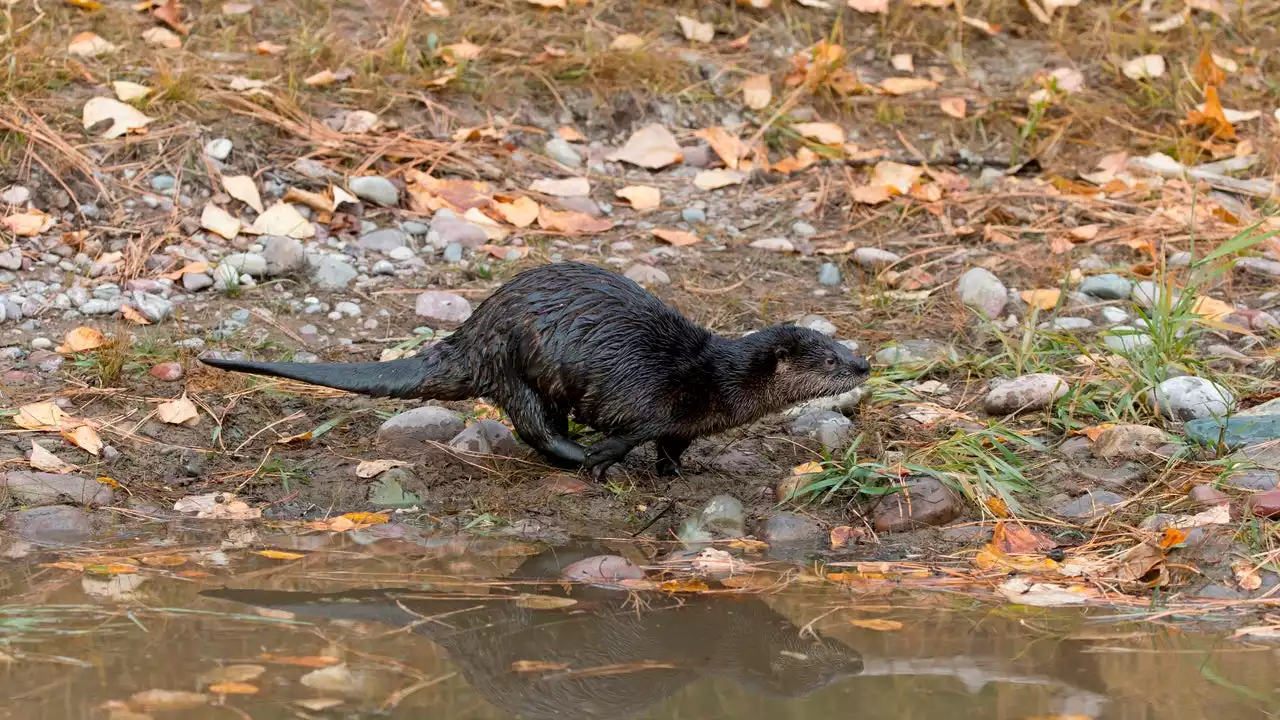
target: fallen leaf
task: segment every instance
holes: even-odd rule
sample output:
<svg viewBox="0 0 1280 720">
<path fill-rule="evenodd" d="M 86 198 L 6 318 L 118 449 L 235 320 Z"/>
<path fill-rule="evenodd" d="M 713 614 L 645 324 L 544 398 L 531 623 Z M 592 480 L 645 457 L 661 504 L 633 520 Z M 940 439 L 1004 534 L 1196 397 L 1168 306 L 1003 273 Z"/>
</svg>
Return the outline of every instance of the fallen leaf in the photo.
<svg viewBox="0 0 1280 720">
<path fill-rule="evenodd" d="M 646 186 L 628 186 L 615 191 L 617 196 L 628 201 L 635 210 L 648 210 L 657 208 L 661 206 L 661 191 L 657 188 Z"/>
<path fill-rule="evenodd" d="M 1166 62 L 1162 55 L 1151 54 L 1139 57 L 1125 63 L 1122 67 L 1122 71 L 1125 76 L 1133 80 L 1155 79 L 1164 76 L 1166 69 Z"/>
<path fill-rule="evenodd" d="M 392 468 L 409 466 L 411 464 L 404 461 L 384 459 L 382 460 L 365 460 L 360 462 L 357 466 L 356 471 L 357 477 L 364 479 L 375 477 Z"/>
<path fill-rule="evenodd" d="M 651 232 L 653 236 L 673 246 L 687 246 L 699 243 L 701 239 L 696 235 L 686 231 L 659 229 L 653 229 Z"/>
<path fill-rule="evenodd" d="M 860 628 L 878 631 L 894 631 L 903 629 L 904 625 L 899 621 L 883 619 L 867 619 L 863 620 L 850 620 L 850 624 Z"/>
<path fill-rule="evenodd" d="M 518 196 L 507 202 L 499 201 L 495 198 L 494 206 L 499 214 L 509 223 L 519 228 L 524 228 L 533 224 L 537 219 L 540 207 L 536 201 L 526 196 Z"/>
<path fill-rule="evenodd" d="M 792 124 L 791 129 L 805 137 L 826 145 L 839 145 L 845 143 L 846 135 L 844 129 L 837 124 L 826 122 L 813 122 Z"/>
<path fill-rule="evenodd" d="M 151 92 L 151 88 L 141 84 L 125 81 L 113 81 L 112 86 L 118 100 L 122 102 L 129 102 L 146 97 Z"/>
<path fill-rule="evenodd" d="M 740 161 L 745 154 L 746 148 L 739 137 L 720 126 L 716 126 L 699 131 L 697 135 L 708 142 L 712 149 L 730 170 L 738 170 Z"/>
<path fill-rule="evenodd" d="M 343 123 L 339 131 L 344 134 L 351 134 L 356 135 L 365 134 L 373 130 L 377 125 L 379 121 L 378 115 L 369 111 L 363 110 L 356 110 L 348 113 L 343 120 Z"/>
<path fill-rule="evenodd" d="M 613 227 L 612 221 L 602 218 L 594 218 L 585 213 L 574 211 L 555 211 L 542 206 L 539 210 L 538 220 L 540 227 L 547 230 L 572 234 L 603 232 Z"/>
<path fill-rule="evenodd" d="M 778 172 L 788 174 L 800 171 L 809 167 L 816 163 L 819 159 L 818 155 L 807 147 L 801 146 L 797 151 L 795 155 L 784 158 L 774 164 L 773 169 Z"/>
<path fill-rule="evenodd" d="M 964 119 L 967 114 L 966 100 L 962 97 L 945 97 L 940 99 L 939 106 L 943 113 L 955 119 Z"/>
<path fill-rule="evenodd" d="M 1188 111 L 1188 116 L 1184 122 L 1189 125 L 1202 125 L 1209 129 L 1215 138 L 1229 140 L 1236 138 L 1234 127 L 1225 114 L 1219 98 L 1218 91 L 1215 86 L 1210 85 L 1205 87 L 1205 102 L 1200 108 Z"/>
<path fill-rule="evenodd" d="M 238 236 L 242 228 L 242 222 L 223 209 L 209 202 L 203 209 L 200 221 L 202 228 L 210 231 L 228 240 L 233 240 Z"/>
<path fill-rule="evenodd" d="M 1206 296 L 1199 296 L 1196 299 L 1191 312 L 1212 320 L 1220 320 L 1236 312 L 1235 307 L 1231 304 Z"/>
<path fill-rule="evenodd" d="M 647 125 L 635 132 L 622 148 L 608 156 L 608 160 L 625 162 L 649 169 L 659 169 L 683 160 L 683 155 L 675 138 L 664 126 L 655 123 Z"/>
<path fill-rule="evenodd" d="M 106 344 L 106 339 L 102 332 L 93 328 L 81 326 L 68 332 L 64 337 L 64 344 L 56 349 L 60 352 L 85 352 L 99 348 Z"/>
<path fill-rule="evenodd" d="M 587 138 L 578 130 L 570 126 L 561 126 L 556 131 L 557 136 L 568 142 L 586 142 Z"/>
<path fill-rule="evenodd" d="M 254 554 L 272 559 L 281 560 L 295 560 L 304 558 L 305 554 L 270 549 L 266 550 L 254 551 Z"/>
<path fill-rule="evenodd" d="M 1160 549 L 1167 551 L 1183 544 L 1186 540 L 1188 536 L 1188 532 L 1178 528 L 1170 527 L 1166 527 L 1161 537 L 1159 544 Z"/>
<path fill-rule="evenodd" d="M 769 75 L 764 74 L 747 77 L 742 83 L 743 102 L 749 109 L 758 110 L 763 109 L 769 105 L 772 99 L 771 81 Z"/>
<path fill-rule="evenodd" d="M 168 554 L 164 555 L 151 555 L 140 557 L 139 559 L 144 565 L 159 567 L 177 567 L 186 564 L 188 559 L 185 555 Z"/>
<path fill-rule="evenodd" d="M 931 80 L 920 78 L 890 77 L 881 81 L 880 86 L 884 92 L 893 95 L 907 95 L 935 88 L 939 85 Z"/>
<path fill-rule="evenodd" d="M 1231 564 L 1231 568 L 1238 584 L 1240 588 L 1249 591 L 1258 590 L 1262 584 L 1262 580 L 1255 565 L 1247 560 L 1239 560 Z"/>
<path fill-rule="evenodd" d="M 889 4 L 888 0 L 847 0 L 847 6 L 858 12 L 872 14 L 887 14 L 889 9 Z"/>
<path fill-rule="evenodd" d="M 1237 62 L 1229 57 L 1223 56 L 1213 52 L 1209 52 L 1209 58 L 1218 69 L 1225 73 L 1219 81 L 1217 77 L 1203 78 L 1199 78 L 1202 84 L 1216 84 L 1220 85 L 1226 82 L 1225 74 L 1233 74 L 1239 71 L 1239 66 Z M 1218 80 L 1218 82 L 1207 82 L 1207 80 Z"/>
<path fill-rule="evenodd" d="M 196 262 L 188 263 L 178 270 L 172 272 L 159 275 L 156 277 L 166 278 L 175 281 L 179 280 L 185 274 L 189 273 L 196 274 L 208 272 L 211 268 L 210 264 L 202 261 Z"/>
<path fill-rule="evenodd" d="M 683 15 L 678 15 L 677 21 L 685 38 L 692 41 L 703 43 L 708 43 L 713 40 L 715 31 L 713 26 L 709 23 L 705 23 Z"/>
<path fill-rule="evenodd" d="M 65 0 L 70 4 L 85 11 L 96 12 L 102 9 L 102 5 L 94 0 Z M 8 3 L 11 5 L 14 3 Z"/>
<path fill-rule="evenodd" d="M 337 77 L 333 71 L 326 69 L 304 79 L 304 84 L 313 87 L 323 87 L 334 84 L 337 80 Z"/>
<path fill-rule="evenodd" d="M 693 182 L 698 189 L 708 191 L 732 185 L 742 184 L 746 176 L 739 171 L 722 169 L 700 170 L 695 176 Z"/>
<path fill-rule="evenodd" d="M 386 513 L 370 512 L 357 512 L 347 512 L 342 517 L 358 524 L 369 525 L 385 524 L 391 519 Z"/>
<path fill-rule="evenodd" d="M 289 48 L 284 45 L 265 40 L 258 43 L 255 47 L 255 52 L 260 55 L 276 55 L 282 53 Z"/>
<path fill-rule="evenodd" d="M 178 399 L 165 402 L 158 406 L 156 410 L 157 417 L 163 422 L 169 424 L 182 424 L 187 423 L 194 419 L 198 418 L 198 411 L 194 403 L 188 398 L 184 396 Z"/>
<path fill-rule="evenodd" d="M 1074 241 L 1088 241 L 1092 240 L 1097 236 L 1101 226 L 1097 224 L 1090 224 L 1073 228 L 1068 232 Z"/>
<path fill-rule="evenodd" d="M 545 661 L 523 660 L 513 661 L 511 665 L 512 672 L 522 673 L 559 671 L 568 669 L 570 666 L 566 663 L 562 663 Z"/>
<path fill-rule="evenodd" d="M 261 665 L 251 664 L 235 664 L 215 668 L 202 674 L 199 678 L 200 682 L 205 684 L 243 682 L 249 682 L 257 679 L 266 673 L 266 668 Z"/>
<path fill-rule="evenodd" d="M 991 544 L 999 551 L 1006 554 L 1028 554 L 1041 552 L 1051 549 L 1057 545 L 1054 541 L 1029 527 L 1018 524 L 1012 524 L 1001 521 L 997 523 L 994 529 Z"/>
<path fill-rule="evenodd" d="M 882 186 L 893 190 L 900 194 L 906 194 L 924 173 L 923 168 L 890 161 L 881 161 L 874 167 L 870 184 L 874 186 Z"/>
<path fill-rule="evenodd" d="M 31 442 L 32 448 L 28 459 L 32 467 L 45 472 L 65 474 L 77 471 L 76 467 L 58 458 L 33 439 Z"/>
<path fill-rule="evenodd" d="M 1122 582 L 1136 582 L 1162 564 L 1165 559 L 1165 552 L 1160 548 L 1144 542 L 1126 551 L 1118 560 L 1115 568 L 1114 577 Z"/>
<path fill-rule="evenodd" d="M 221 9 L 223 16 L 236 16 L 248 14 L 254 9 L 254 5 L 250 3 L 245 3 L 227 2 L 222 5 Z"/>
<path fill-rule="evenodd" d="M 1085 586 L 1065 586 L 1048 583 L 1033 583 L 1021 578 L 1012 578 L 998 586 L 998 591 L 1009 600 L 1018 604 L 1041 607 L 1051 607 L 1080 604 L 1096 597 L 1097 592 Z"/>
<path fill-rule="evenodd" d="M 578 601 L 572 598 L 554 596 L 532 595 L 522 595 L 515 600 L 516 606 L 530 609 L 541 610 L 557 609 L 576 605 Z"/>
<path fill-rule="evenodd" d="M 657 584 L 657 589 L 669 593 L 692 592 L 690 593 L 706 592 L 711 588 L 705 583 L 699 579 L 675 579 L 662 582 Z"/>
<path fill-rule="evenodd" d="M 465 41 L 443 46 L 436 51 L 437 56 L 445 56 L 447 60 L 450 58 L 455 61 L 462 61 L 466 62 L 478 59 L 483 52 L 483 47 L 469 42 Z"/>
<path fill-rule="evenodd" d="M 259 656 L 260 660 L 273 663 L 299 667 L 316 668 L 324 668 L 336 665 L 341 662 L 339 658 L 328 656 L 279 656 L 269 653 L 264 653 Z"/>
<path fill-rule="evenodd" d="M 890 189 L 886 186 L 854 186 L 850 193 L 851 199 L 856 202 L 869 205 L 877 205 L 886 202 L 890 199 L 891 195 Z"/>
<path fill-rule="evenodd" d="M 822 465 L 817 462 L 808 462 L 795 467 L 791 471 L 791 476 L 801 476 L 813 474 L 820 474 L 825 471 Z"/>
<path fill-rule="evenodd" d="M 21 406 L 14 418 L 15 424 L 25 429 L 47 431 L 52 430 L 59 431 L 63 429 L 70 417 L 53 402 L 41 402 Z"/>
<path fill-rule="evenodd" d="M 243 230 L 247 233 L 261 235 L 274 235 L 290 237 L 297 239 L 308 239 L 314 237 L 316 233 L 315 226 L 308 220 L 300 214 L 296 208 L 286 202 L 278 202 L 257 217 L 252 225 Z"/>
<path fill-rule="evenodd" d="M 850 526 L 838 526 L 831 529 L 829 536 L 829 542 L 832 549 L 841 549 L 846 547 L 852 542 L 856 542 L 867 535 L 866 528 L 854 528 Z"/>
<path fill-rule="evenodd" d="M 1035 289 L 1020 292 L 1021 299 L 1029 305 L 1043 311 L 1047 311 L 1051 310 L 1057 306 L 1062 292 L 1058 289 Z"/>
<path fill-rule="evenodd" d="M 259 213 L 264 212 L 264 207 L 258 190 L 252 178 L 246 175 L 223 176 L 223 186 L 228 195 L 244 203 Z"/>
<path fill-rule="evenodd" d="M 590 195 L 590 183 L 585 177 L 573 177 L 562 179 L 554 179 L 542 178 L 534 181 L 530 186 L 531 191 L 558 197 L 585 197 Z"/>
<path fill-rule="evenodd" d="M 223 695 L 253 695 L 259 693 L 260 689 L 252 684 L 236 682 L 228 682 L 208 685 L 207 690 L 211 693 Z"/>
<path fill-rule="evenodd" d="M 182 38 L 167 28 L 157 26 L 150 28 L 142 33 L 142 38 L 147 42 L 168 49 L 179 49 L 182 45 Z"/>
<path fill-rule="evenodd" d="M 489 206 L 493 199 L 493 191 L 489 184 L 481 181 L 476 181 L 449 179 L 438 179 L 418 170 L 411 170 L 405 174 L 410 201 L 410 208 L 416 212 L 433 213 L 443 207 L 461 215 L 471 208 L 481 208 Z"/>
<path fill-rule="evenodd" d="M 610 50 L 625 52 L 632 52 L 641 48 L 645 43 L 644 39 L 639 35 L 627 33 L 617 36 L 611 41 Z"/>
<path fill-rule="evenodd" d="M 62 431 L 61 434 L 66 440 L 79 447 L 92 455 L 97 456 L 104 446 L 104 444 L 97 432 L 91 427 L 87 425 L 80 425 L 70 432 Z"/>
<path fill-rule="evenodd" d="M 187 34 L 188 28 L 181 21 L 181 6 L 178 0 L 165 0 L 152 8 L 152 15 L 181 35 Z"/>
<path fill-rule="evenodd" d="M 91 58 L 115 52 L 119 49 L 113 44 L 92 32 L 82 32 L 75 36 L 68 46 L 68 53 L 74 56 L 84 58 Z"/>
<path fill-rule="evenodd" d="M 497 221 L 485 214 L 478 208 L 472 208 L 463 213 L 463 219 L 481 228 L 486 234 L 488 241 L 501 242 L 510 234 L 510 230 L 503 226 Z"/>
<path fill-rule="evenodd" d="M 566 9 L 566 0 L 526 0 L 527 3 L 546 8 L 551 8 Z"/>
<path fill-rule="evenodd" d="M 83 128 L 88 129 L 110 120 L 111 123 L 101 136 L 108 139 L 122 136 L 134 130 L 139 130 L 154 122 L 154 118 L 150 118 L 132 106 L 112 98 L 104 97 L 93 97 L 83 106 L 82 117 Z"/>
<path fill-rule="evenodd" d="M 132 706 L 143 711 L 188 709 L 205 705 L 208 703 L 209 698 L 207 694 L 184 691 L 154 689 L 136 693 L 131 696 L 129 702 Z"/>
<path fill-rule="evenodd" d="M 32 208 L 21 213 L 0 218 L 0 225 L 13 234 L 20 237 L 34 237 L 52 228 L 56 222 L 54 218 L 40 210 Z"/>
</svg>

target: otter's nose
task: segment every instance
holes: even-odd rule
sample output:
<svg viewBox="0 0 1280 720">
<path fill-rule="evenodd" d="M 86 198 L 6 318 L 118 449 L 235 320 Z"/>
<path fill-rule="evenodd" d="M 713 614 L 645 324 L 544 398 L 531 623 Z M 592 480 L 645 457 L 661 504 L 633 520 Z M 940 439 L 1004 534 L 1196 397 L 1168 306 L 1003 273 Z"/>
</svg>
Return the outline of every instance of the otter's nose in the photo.
<svg viewBox="0 0 1280 720">
<path fill-rule="evenodd" d="M 871 370 L 870 364 L 867 358 L 863 357 L 856 357 L 850 362 L 856 372 L 863 374 L 869 374 Z"/>
</svg>

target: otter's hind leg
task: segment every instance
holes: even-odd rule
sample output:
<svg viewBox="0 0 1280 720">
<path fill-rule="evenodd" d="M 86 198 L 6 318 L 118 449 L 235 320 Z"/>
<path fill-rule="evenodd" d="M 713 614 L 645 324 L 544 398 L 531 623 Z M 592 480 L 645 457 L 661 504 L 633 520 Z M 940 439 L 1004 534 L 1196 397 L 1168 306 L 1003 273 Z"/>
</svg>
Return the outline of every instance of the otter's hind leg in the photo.
<svg viewBox="0 0 1280 720">
<path fill-rule="evenodd" d="M 521 439 L 558 467 L 580 467 L 585 459 L 584 447 L 569 439 L 567 417 L 550 409 L 531 387 L 521 384 L 511 396 L 503 399 L 501 403 Z"/>
</svg>

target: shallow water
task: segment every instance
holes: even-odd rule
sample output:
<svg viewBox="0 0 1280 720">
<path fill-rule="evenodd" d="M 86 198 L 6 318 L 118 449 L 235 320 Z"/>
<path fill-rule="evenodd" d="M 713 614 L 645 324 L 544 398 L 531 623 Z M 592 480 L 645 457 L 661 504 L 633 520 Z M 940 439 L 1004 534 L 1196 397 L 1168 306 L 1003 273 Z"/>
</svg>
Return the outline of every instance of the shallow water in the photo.
<svg viewBox="0 0 1280 720">
<path fill-rule="evenodd" d="M 763 592 L 637 592 L 558 581 L 559 568 L 584 557 L 615 553 L 645 561 L 642 549 L 622 542 L 546 544 L 502 537 L 424 537 L 389 526 L 346 534 L 301 534 L 207 526 L 205 530 L 172 527 L 119 541 L 108 547 L 51 550 L 10 544 L 0 575 L 0 691 L 0 717 L 45 720 L 72 718 L 427 718 L 1026 718 L 1052 716 L 1099 718 L 1257 718 L 1280 712 L 1280 653 L 1272 646 L 1227 639 L 1229 629 L 1191 631 L 1168 624 L 1125 621 L 1121 611 L 1067 612 L 991 605 L 957 594 L 907 594 L 890 588 L 867 596 L 829 583 L 794 581 Z M 204 694 L 193 696 L 137 696 L 150 689 Z M 267 557 L 254 553 L 266 547 L 301 556 Z"/>
</svg>

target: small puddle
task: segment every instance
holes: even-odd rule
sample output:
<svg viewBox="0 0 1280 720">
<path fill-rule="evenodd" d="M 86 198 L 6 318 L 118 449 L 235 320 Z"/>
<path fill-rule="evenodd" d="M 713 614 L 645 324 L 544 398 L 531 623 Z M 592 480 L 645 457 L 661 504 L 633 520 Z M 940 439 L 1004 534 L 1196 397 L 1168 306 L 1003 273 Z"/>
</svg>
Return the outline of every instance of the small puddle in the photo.
<svg viewBox="0 0 1280 720">
<path fill-rule="evenodd" d="M 1280 654 L 1273 645 L 1229 640 L 1230 630 L 1194 632 L 1160 622 L 1125 620 L 1121 610 L 1083 612 L 990 605 L 958 594 L 885 591 L 867 595 L 809 577 L 800 568 L 768 568 L 725 585 L 676 579 L 667 591 L 567 582 L 560 570 L 587 557 L 618 554 L 646 564 L 645 547 L 610 541 L 577 541 L 556 546 L 506 537 L 423 537 L 389 524 L 351 533 L 273 534 L 269 531 L 176 528 L 90 549 L 52 550 L 11 545 L 0 573 L 0 675 L 1 717 L 27 720 L 185 718 L 785 718 L 1257 718 L 1280 712 Z"/>
</svg>

